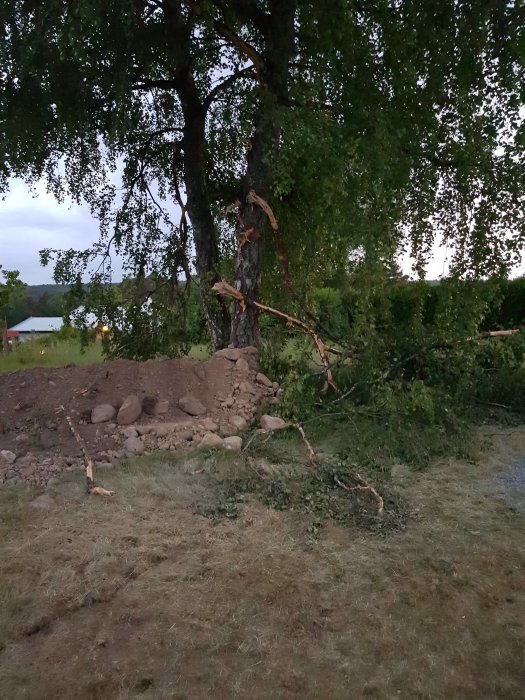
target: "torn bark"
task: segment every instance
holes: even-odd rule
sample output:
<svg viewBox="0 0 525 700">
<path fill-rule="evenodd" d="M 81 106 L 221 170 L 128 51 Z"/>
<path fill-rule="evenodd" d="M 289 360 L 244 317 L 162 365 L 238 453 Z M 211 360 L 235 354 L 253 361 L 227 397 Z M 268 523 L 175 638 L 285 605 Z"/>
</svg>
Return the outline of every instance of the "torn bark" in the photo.
<svg viewBox="0 0 525 700">
<path fill-rule="evenodd" d="M 64 414 L 65 419 L 73 436 L 80 447 L 83 454 L 86 474 L 86 487 L 88 495 L 94 495 L 113 496 L 115 492 L 107 490 L 104 488 L 95 484 L 93 476 L 93 462 L 89 455 L 87 448 L 82 438 L 76 429 L 70 417 L 66 414 L 63 405 L 60 408 Z"/>
<path fill-rule="evenodd" d="M 324 392 L 330 387 L 338 393 L 338 388 L 334 381 L 328 356 L 328 350 L 324 343 L 314 330 L 305 323 L 285 313 L 273 308 L 255 301 L 250 304 L 260 311 L 266 312 L 284 320 L 288 326 L 295 326 L 301 329 L 311 337 L 316 347 L 324 367 L 325 381 Z M 213 285 L 212 290 L 218 294 L 224 296 L 229 296 L 237 301 L 241 309 L 246 309 L 246 302 L 243 294 L 222 280 Z"/>
</svg>

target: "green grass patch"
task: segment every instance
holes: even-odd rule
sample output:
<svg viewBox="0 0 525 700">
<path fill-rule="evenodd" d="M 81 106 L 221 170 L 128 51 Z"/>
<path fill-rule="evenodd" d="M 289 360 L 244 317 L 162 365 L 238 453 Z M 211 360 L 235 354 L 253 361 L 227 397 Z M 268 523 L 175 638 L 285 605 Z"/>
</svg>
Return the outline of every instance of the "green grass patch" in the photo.
<svg viewBox="0 0 525 700">
<path fill-rule="evenodd" d="M 102 346 L 100 342 L 92 343 L 82 349 L 78 340 L 58 340 L 51 336 L 45 337 L 20 343 L 9 352 L 0 354 L 0 371 L 10 371 L 40 367 L 62 367 L 68 364 L 80 365 L 97 363 L 103 361 Z"/>
</svg>

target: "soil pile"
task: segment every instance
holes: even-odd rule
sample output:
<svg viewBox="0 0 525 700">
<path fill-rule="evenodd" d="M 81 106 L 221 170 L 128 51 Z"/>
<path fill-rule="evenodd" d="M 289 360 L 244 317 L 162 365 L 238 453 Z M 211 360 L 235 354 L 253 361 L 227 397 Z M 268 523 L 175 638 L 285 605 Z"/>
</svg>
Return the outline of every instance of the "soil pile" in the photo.
<svg viewBox="0 0 525 700">
<path fill-rule="evenodd" d="M 259 371 L 256 348 L 228 349 L 217 352 L 207 361 L 185 358 L 140 362 L 117 360 L 89 366 L 71 366 L 55 369 L 39 368 L 0 374 L 0 483 L 23 481 L 42 485 L 59 472 L 83 468 L 81 451 L 65 420 L 65 415 L 70 416 L 95 461 L 110 462 L 131 453 L 149 452 L 155 449 L 175 449 L 192 444 L 239 450 L 242 442 L 233 436 L 247 427 L 254 417 L 259 405 L 275 396 L 279 387 Z"/>
</svg>

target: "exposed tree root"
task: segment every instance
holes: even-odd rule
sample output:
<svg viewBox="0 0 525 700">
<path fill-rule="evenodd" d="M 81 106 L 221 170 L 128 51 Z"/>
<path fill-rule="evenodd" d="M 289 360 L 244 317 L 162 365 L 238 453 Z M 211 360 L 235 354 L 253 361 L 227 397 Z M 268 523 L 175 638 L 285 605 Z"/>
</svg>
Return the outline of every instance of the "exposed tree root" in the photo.
<svg viewBox="0 0 525 700">
<path fill-rule="evenodd" d="M 339 480 L 337 476 L 334 476 L 334 480 L 336 484 L 348 492 L 357 491 L 367 491 L 372 494 L 376 502 L 377 512 L 378 517 L 382 517 L 384 513 L 384 500 L 373 486 L 368 483 L 358 472 L 353 476 L 358 483 L 356 486 L 351 487 Z"/>
<path fill-rule="evenodd" d="M 95 485 L 93 474 L 93 462 L 87 450 L 87 448 L 82 438 L 76 429 L 70 417 L 66 414 L 63 406 L 60 406 L 72 434 L 82 451 L 84 459 L 86 478 L 86 488 L 89 495 L 113 496 L 115 492 L 107 490 L 101 486 Z"/>
<path fill-rule="evenodd" d="M 317 349 L 324 367 L 325 380 L 324 393 L 330 387 L 337 392 L 339 391 L 334 381 L 328 356 L 328 350 L 324 343 L 314 330 L 305 323 L 283 312 L 258 302 L 250 302 L 254 307 L 261 311 L 268 313 L 284 320 L 287 326 L 295 326 L 301 329 L 311 337 Z M 228 296 L 238 301 L 240 307 L 243 312 L 246 307 L 246 302 L 242 293 L 227 283 L 223 279 L 213 285 L 212 289 L 218 294 L 224 296 Z"/>
</svg>

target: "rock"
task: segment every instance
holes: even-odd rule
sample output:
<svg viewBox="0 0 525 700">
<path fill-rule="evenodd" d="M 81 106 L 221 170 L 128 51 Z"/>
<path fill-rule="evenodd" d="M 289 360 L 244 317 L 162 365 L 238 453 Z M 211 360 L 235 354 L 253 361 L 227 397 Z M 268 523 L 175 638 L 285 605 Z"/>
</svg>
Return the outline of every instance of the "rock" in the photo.
<svg viewBox="0 0 525 700">
<path fill-rule="evenodd" d="M 51 489 L 59 485 L 60 484 L 60 480 L 54 476 L 47 481 L 46 487 Z"/>
<path fill-rule="evenodd" d="M 248 424 L 245 418 L 238 415 L 234 415 L 230 417 L 229 421 L 237 430 L 242 431 L 246 430 Z"/>
<path fill-rule="evenodd" d="M 237 371 L 245 373 L 249 373 L 250 369 L 250 368 L 249 364 L 247 360 L 241 357 L 236 361 L 235 366 Z"/>
<path fill-rule="evenodd" d="M 239 393 L 242 394 L 247 394 L 252 395 L 256 394 L 256 389 L 250 382 L 246 381 L 243 381 L 239 383 Z"/>
<path fill-rule="evenodd" d="M 242 352 L 248 355 L 255 356 L 259 355 L 258 354 L 258 349 L 254 346 L 247 346 L 242 349 Z"/>
<path fill-rule="evenodd" d="M 142 412 L 142 405 L 140 400 L 137 395 L 129 395 L 124 401 L 119 410 L 117 416 L 117 423 L 120 425 L 127 425 L 132 423 L 138 419 Z"/>
<path fill-rule="evenodd" d="M 128 426 L 122 429 L 122 434 L 127 438 L 137 437 L 138 434 L 136 429 L 132 426 Z"/>
<path fill-rule="evenodd" d="M 281 418 L 267 415 L 263 415 L 260 422 L 262 430 L 269 431 L 278 430 L 286 428 L 289 424 Z"/>
<path fill-rule="evenodd" d="M 227 397 L 224 403 L 225 407 L 229 407 L 228 408 L 233 406 L 235 402 L 235 398 L 231 395 Z"/>
<path fill-rule="evenodd" d="M 223 439 L 223 443 L 222 446 L 226 449 L 238 452 L 240 452 L 242 447 L 242 439 L 238 436 L 231 436 Z"/>
<path fill-rule="evenodd" d="M 26 433 L 21 433 L 14 438 L 16 442 L 21 444 L 25 444 L 29 442 L 30 438 Z"/>
<path fill-rule="evenodd" d="M 110 421 L 114 419 L 116 414 L 116 410 L 113 405 L 107 404 L 100 404 L 93 408 L 91 415 L 91 422 L 95 424 L 102 423 Z"/>
<path fill-rule="evenodd" d="M 269 388 L 273 388 L 273 384 L 271 380 L 262 373 L 258 372 L 256 376 L 256 380 L 258 383 L 263 385 Z"/>
<path fill-rule="evenodd" d="M 202 363 L 198 363 L 193 367 L 193 371 L 199 380 L 204 381 L 205 381 L 206 377 L 205 369 Z"/>
<path fill-rule="evenodd" d="M 191 441 L 194 435 L 192 431 L 190 430 L 182 430 L 184 431 L 180 431 L 177 435 L 177 438 L 181 441 Z"/>
<path fill-rule="evenodd" d="M 220 436 L 216 434 L 211 432 L 207 432 L 203 437 L 200 443 L 200 447 L 223 447 L 223 440 Z"/>
<path fill-rule="evenodd" d="M 180 398 L 178 404 L 180 409 L 189 415 L 196 416 L 202 415 L 206 413 L 206 409 L 200 401 L 196 397 L 191 394 L 188 394 Z"/>
<path fill-rule="evenodd" d="M 179 427 L 177 423 L 166 423 L 160 424 L 153 424 L 149 432 L 150 432 L 158 437 L 164 437 L 175 432 L 178 427 Z"/>
<path fill-rule="evenodd" d="M 0 460 L 8 464 L 12 464 L 16 461 L 17 457 L 17 455 L 11 451 L 7 450 L 1 450 L 0 453 Z"/>
<path fill-rule="evenodd" d="M 241 356 L 241 349 L 237 348 L 224 348 L 214 353 L 214 357 L 224 358 L 231 361 L 236 362 Z"/>
<path fill-rule="evenodd" d="M 137 437 L 130 437 L 125 440 L 123 446 L 124 450 L 128 453 L 137 454 L 141 454 L 144 450 L 144 445 L 141 439 Z"/>
<path fill-rule="evenodd" d="M 49 379 L 48 382 L 49 385 L 52 386 L 56 386 L 56 382 L 52 381 L 54 380 Z"/>
<path fill-rule="evenodd" d="M 169 410 L 169 401 L 167 400 L 161 400 L 156 403 L 154 411 L 154 415 L 162 415 L 168 412 Z"/>
<path fill-rule="evenodd" d="M 205 418 L 202 422 L 202 424 L 205 430 L 209 432 L 217 432 L 219 428 L 217 424 L 213 419 L 209 418 Z"/>
</svg>

